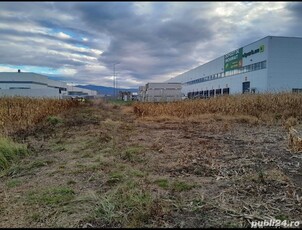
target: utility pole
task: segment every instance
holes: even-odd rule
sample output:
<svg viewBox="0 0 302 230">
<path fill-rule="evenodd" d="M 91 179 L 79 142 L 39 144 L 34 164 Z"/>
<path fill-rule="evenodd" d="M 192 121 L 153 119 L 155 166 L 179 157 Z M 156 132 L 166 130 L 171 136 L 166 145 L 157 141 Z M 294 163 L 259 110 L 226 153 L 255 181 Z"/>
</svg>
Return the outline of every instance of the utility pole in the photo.
<svg viewBox="0 0 302 230">
<path fill-rule="evenodd" d="M 114 63 L 113 66 L 113 96 L 115 99 L 115 91 L 116 83 L 115 80 L 116 82 L 115 77 L 115 67 L 116 63 Z"/>
<path fill-rule="evenodd" d="M 115 78 L 116 90 L 116 94 L 117 100 L 119 97 L 118 85 L 118 81 L 117 78 L 118 72 L 116 72 Z"/>
<path fill-rule="evenodd" d="M 117 83 L 116 74 L 115 65 L 120 64 L 118 63 L 114 63 L 113 66 L 113 89 L 114 93 L 113 91 L 114 98 L 116 98 L 116 93 Z"/>
</svg>

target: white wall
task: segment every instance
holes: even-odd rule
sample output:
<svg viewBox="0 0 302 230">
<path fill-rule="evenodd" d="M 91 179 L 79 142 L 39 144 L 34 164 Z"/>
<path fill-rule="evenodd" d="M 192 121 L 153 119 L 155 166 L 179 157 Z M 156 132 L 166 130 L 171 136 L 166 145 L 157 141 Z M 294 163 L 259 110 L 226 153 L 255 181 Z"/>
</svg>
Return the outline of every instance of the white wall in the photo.
<svg viewBox="0 0 302 230">
<path fill-rule="evenodd" d="M 60 97 L 67 94 L 67 92 L 62 90 L 60 95 L 59 92 L 59 88 L 65 88 L 70 91 L 79 91 L 84 93 L 88 93 L 88 95 L 97 95 L 97 91 L 70 86 L 63 82 L 53 80 L 49 79 L 45 76 L 39 74 L 31 73 L 6 72 L 2 72 L 0 75 L 0 90 L 3 90 L 1 94 L 3 97 L 4 95 L 13 96 L 15 92 L 17 95 L 24 96 L 31 96 L 36 97 L 40 93 L 41 97 L 47 96 L 52 97 Z M 20 87 L 24 88 L 25 87 L 31 89 L 11 89 L 11 91 L 8 91 L 10 87 Z M 4 83 L 8 81 L 10 83 Z M 32 90 L 32 92 L 29 91 Z"/>
<path fill-rule="evenodd" d="M 11 87 L 24 87 L 32 89 L 39 89 L 41 88 L 46 89 L 48 88 L 47 85 L 34 84 L 28 83 L 0 83 L 0 89 L 9 89 Z"/>
<path fill-rule="evenodd" d="M 47 76 L 42 75 L 34 73 L 26 72 L 19 72 L 21 73 L 15 72 L 3 72 L 1 73 L 0 74 L 0 81 L 23 81 L 36 82 L 41 83 L 47 86 L 66 88 L 66 83 L 58 81 L 55 81 L 47 78 Z"/>
<path fill-rule="evenodd" d="M 61 96 L 59 93 L 59 89 L 48 88 L 47 90 L 43 89 L 9 89 L 11 90 L 1 89 L 0 91 L 0 95 L 1 97 L 5 96 L 9 97 L 16 96 L 30 97 L 41 98 L 45 97 L 50 98 L 61 98 Z"/>
<path fill-rule="evenodd" d="M 267 83 L 266 77 L 267 73 L 267 69 L 261 69 L 263 70 L 259 70 L 236 75 L 222 78 L 209 81 L 184 87 L 182 91 L 186 96 L 188 92 L 192 92 L 216 89 L 230 88 L 230 94 L 242 93 L 242 83 L 248 81 L 250 81 L 250 87 L 252 88 L 256 88 L 258 93 L 259 92 L 265 92 Z"/>
<path fill-rule="evenodd" d="M 269 42 L 269 37 L 264 37 L 266 38 L 261 39 L 243 47 L 243 53 L 247 53 L 253 50 L 254 51 L 260 47 L 262 45 L 264 45 L 264 51 L 249 55 L 250 56 L 244 57 L 242 58 L 243 62 L 243 66 L 254 63 L 260 62 L 268 59 L 269 48 L 268 47 L 269 45 L 268 40 Z"/>
<path fill-rule="evenodd" d="M 293 38 L 277 37 L 269 38 L 269 52 L 268 75 L 268 89 L 272 91 L 279 91 L 290 90 L 290 92 L 292 88 L 302 88 L 302 38 Z"/>
<path fill-rule="evenodd" d="M 183 84 L 182 91 L 184 93 L 200 91 L 223 88 L 230 88 L 230 94 L 242 93 L 242 83 L 246 81 L 250 81 L 250 88 L 256 88 L 256 92 L 265 92 L 269 91 L 273 92 L 289 90 L 293 88 L 298 88 L 302 89 L 302 38 L 268 36 L 243 47 L 243 54 L 260 49 L 261 45 L 264 49 L 258 52 L 250 53 L 250 55 L 242 57 L 242 66 L 246 66 L 252 64 L 266 61 L 266 68 L 258 70 L 233 75 L 189 85 Z M 183 83 L 207 76 L 221 72 L 224 67 L 224 55 L 222 56 L 168 80 L 167 82 L 178 82 Z"/>
<path fill-rule="evenodd" d="M 67 87 L 67 91 L 72 92 L 79 92 L 86 93 L 91 96 L 93 96 L 97 95 L 97 91 L 93 90 L 87 89 L 82 88 L 68 85 Z"/>
<path fill-rule="evenodd" d="M 49 79 L 45 76 L 38 74 L 33 73 L 13 72 L 2 72 L 0 75 L 0 92 L 1 90 L 0 96 L 18 96 L 41 97 L 52 97 L 61 98 L 61 94 L 59 92 L 59 88 L 66 88 L 67 87 L 66 83 L 52 80 Z M 11 88 L 20 88 L 18 89 L 9 89 Z M 30 88 L 28 89 L 19 89 L 21 88 Z M 57 86 L 58 88 L 53 88 Z M 62 90 L 62 95 L 64 92 Z"/>
<path fill-rule="evenodd" d="M 168 82 L 164 83 L 148 83 L 144 86 L 139 86 L 138 100 L 143 101 L 155 102 L 166 101 L 172 101 L 181 100 L 182 96 L 181 89 L 181 84 L 179 83 Z"/>
</svg>

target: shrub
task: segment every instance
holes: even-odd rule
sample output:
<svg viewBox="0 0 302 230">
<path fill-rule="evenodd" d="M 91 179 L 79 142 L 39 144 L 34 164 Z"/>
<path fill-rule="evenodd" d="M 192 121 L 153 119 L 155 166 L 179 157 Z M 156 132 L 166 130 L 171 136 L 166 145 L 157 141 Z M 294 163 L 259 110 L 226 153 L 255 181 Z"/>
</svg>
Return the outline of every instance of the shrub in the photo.
<svg viewBox="0 0 302 230">
<path fill-rule="evenodd" d="M 49 116 L 47 119 L 47 121 L 51 124 L 55 126 L 56 125 L 63 122 L 62 121 L 60 118 L 59 118 L 55 116 Z"/>
</svg>

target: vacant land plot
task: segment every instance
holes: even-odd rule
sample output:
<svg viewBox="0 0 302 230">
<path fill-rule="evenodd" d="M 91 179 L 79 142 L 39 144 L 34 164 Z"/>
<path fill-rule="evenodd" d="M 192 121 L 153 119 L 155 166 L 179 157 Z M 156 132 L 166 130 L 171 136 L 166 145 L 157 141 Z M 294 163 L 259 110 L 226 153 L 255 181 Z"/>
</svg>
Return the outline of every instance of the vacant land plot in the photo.
<svg viewBox="0 0 302 230">
<path fill-rule="evenodd" d="M 288 142 L 288 128 L 281 123 L 268 124 L 250 117 L 235 116 L 205 115 L 184 119 L 168 116 L 137 116 L 133 111 L 133 107 L 100 103 L 90 106 L 73 108 L 57 116 L 58 122 L 46 121 L 38 124 L 34 130 L 12 134 L 14 140 L 26 144 L 30 153 L 7 169 L 0 171 L 0 227 L 195 227 L 249 227 L 252 220 L 263 220 L 276 219 L 292 221 L 301 221 L 302 211 L 301 199 L 302 195 L 302 153 L 289 151 Z"/>
</svg>

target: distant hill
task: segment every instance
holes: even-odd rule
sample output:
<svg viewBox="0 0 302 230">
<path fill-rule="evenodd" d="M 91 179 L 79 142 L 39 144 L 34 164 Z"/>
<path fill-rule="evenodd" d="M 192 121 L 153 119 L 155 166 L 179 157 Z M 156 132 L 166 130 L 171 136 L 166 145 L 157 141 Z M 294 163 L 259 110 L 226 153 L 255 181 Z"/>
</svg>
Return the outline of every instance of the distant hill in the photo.
<svg viewBox="0 0 302 230">
<path fill-rule="evenodd" d="M 76 87 L 88 89 L 98 91 L 100 95 L 101 94 L 106 95 L 110 95 L 112 96 L 114 92 L 114 88 L 112 87 L 101 86 L 93 85 L 76 85 Z M 116 91 L 117 94 L 119 91 L 123 91 L 138 92 L 138 89 L 132 88 L 128 89 L 124 88 L 117 88 Z"/>
</svg>

